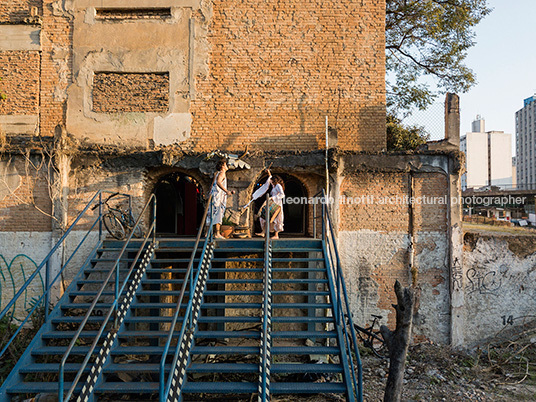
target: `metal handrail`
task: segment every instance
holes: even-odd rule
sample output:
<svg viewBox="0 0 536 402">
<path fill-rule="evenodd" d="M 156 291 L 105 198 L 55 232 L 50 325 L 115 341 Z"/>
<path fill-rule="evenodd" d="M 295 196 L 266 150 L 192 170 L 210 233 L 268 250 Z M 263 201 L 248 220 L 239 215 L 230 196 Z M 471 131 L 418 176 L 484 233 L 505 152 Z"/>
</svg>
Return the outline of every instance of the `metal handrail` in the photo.
<svg viewBox="0 0 536 402">
<path fill-rule="evenodd" d="M 48 317 L 48 310 L 50 294 L 50 290 L 67 267 L 91 232 L 95 228 L 96 224 L 101 222 L 102 216 L 101 210 L 98 216 L 76 248 L 51 282 L 50 279 L 50 260 L 78 223 L 88 210 L 97 197 L 101 198 L 103 191 L 99 190 L 93 196 L 81 212 L 53 247 L 41 263 L 20 288 L 8 304 L 0 313 L 0 319 L 4 318 L 12 307 L 14 307 L 17 301 L 20 297 L 27 289 L 30 284 L 45 266 L 45 288 L 43 294 L 27 315 L 13 335 L 0 352 L 0 357 L 2 356 L 22 329 L 24 325 L 30 318 L 42 301 L 45 299 L 45 318 Z M 92 252 L 98 247 L 97 243 Z M 99 240 L 101 238 L 99 229 Z M 129 197 L 131 197 L 127 194 L 123 194 Z M 83 269 L 85 264 L 80 268 Z"/>
<path fill-rule="evenodd" d="M 94 299 L 84 318 L 62 358 L 59 369 L 58 394 L 59 402 L 69 401 L 77 385 L 88 362 L 92 355 L 101 336 L 113 312 L 117 317 L 117 311 L 119 298 L 122 293 L 147 242 L 149 237 L 155 230 L 155 214 L 150 228 L 131 265 L 128 273 L 123 282 L 119 291 L 119 263 L 122 258 L 125 251 L 133 236 L 135 230 L 139 225 L 145 212 L 153 199 L 156 208 L 156 197 L 153 193 L 147 201 L 120 252 L 102 285 Z M 67 360 L 74 346 L 81 334 L 110 279 L 114 273 L 116 274 L 115 293 L 114 301 L 109 309 L 108 313 L 103 322 L 73 382 L 65 397 L 64 396 L 64 371 Z M 115 321 L 114 325 L 118 324 Z"/>
<path fill-rule="evenodd" d="M 171 387 L 172 371 L 177 363 L 181 341 L 185 331 L 186 323 L 189 318 L 191 312 L 193 296 L 193 289 L 194 283 L 197 284 L 202 261 L 209 241 L 212 233 L 212 215 L 211 213 L 210 224 L 206 236 L 199 262 L 197 276 L 194 282 L 192 272 L 193 270 L 193 265 L 203 230 L 206 224 L 206 218 L 212 203 L 212 194 L 210 194 L 197 235 L 186 273 L 184 277 L 180 292 L 175 309 L 175 311 L 160 363 L 159 391 L 160 401 L 164 401 L 170 391 Z M 178 338 L 177 347 L 171 367 L 167 382 L 165 380 L 165 363 L 169 350 L 173 336 L 183 298 L 186 290 L 186 285 L 189 280 L 190 287 L 189 303 L 184 317 L 180 334 Z"/>
<path fill-rule="evenodd" d="M 328 274 L 335 280 L 336 287 L 335 296 L 337 298 L 335 308 L 335 318 L 338 325 L 343 328 L 345 342 L 348 356 L 350 360 L 350 366 L 352 370 L 353 387 L 357 393 L 358 401 L 363 401 L 362 386 L 362 366 L 360 356 L 358 351 L 357 340 L 353 324 L 352 316 L 350 313 L 350 307 L 340 259 L 335 239 L 335 235 L 327 203 L 323 208 L 323 217 L 322 222 L 323 236 L 326 246 L 326 251 L 329 255 L 330 262 L 327 270 Z M 349 330 L 354 348 L 357 366 L 357 379 L 355 372 L 351 347 L 349 340 L 348 330 L 346 326 L 343 304 L 348 314 L 346 314 L 349 320 Z M 335 263 L 333 263 L 333 257 L 335 257 Z"/>
<path fill-rule="evenodd" d="M 262 368 L 261 389 L 262 393 L 259 398 L 263 401 L 267 401 L 267 369 L 268 349 L 268 345 L 267 341 L 268 337 L 268 313 L 269 309 L 268 302 L 268 277 L 269 273 L 268 271 L 269 265 L 270 229 L 269 192 L 266 196 L 265 218 L 266 222 L 265 227 L 265 245 L 264 268 L 264 286 L 263 309 L 263 328 L 262 326 L 263 333 L 262 335 L 264 340 L 262 350 Z"/>
</svg>

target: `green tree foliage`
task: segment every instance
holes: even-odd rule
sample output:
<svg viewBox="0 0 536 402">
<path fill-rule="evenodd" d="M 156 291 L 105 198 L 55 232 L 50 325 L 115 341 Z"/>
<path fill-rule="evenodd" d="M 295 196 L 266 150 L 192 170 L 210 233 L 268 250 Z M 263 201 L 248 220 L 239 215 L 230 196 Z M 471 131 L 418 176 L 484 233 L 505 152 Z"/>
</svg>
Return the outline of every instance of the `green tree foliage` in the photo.
<svg viewBox="0 0 536 402">
<path fill-rule="evenodd" d="M 424 127 L 414 126 L 407 126 L 403 125 L 400 119 L 388 113 L 387 118 L 387 150 L 392 151 L 400 151 L 413 150 L 425 143 L 429 138 L 429 134 L 425 132 Z"/>
<path fill-rule="evenodd" d="M 467 92 L 476 82 L 474 72 L 464 64 L 468 49 L 474 45 L 474 27 L 492 10 L 487 7 L 486 0 L 386 0 L 386 36 L 387 104 L 390 111 L 394 113 L 407 112 L 414 108 L 424 109 L 431 104 L 439 93 L 451 92 L 458 93 Z M 421 79 L 428 76 L 434 78 L 438 89 L 432 90 L 429 84 Z"/>
</svg>

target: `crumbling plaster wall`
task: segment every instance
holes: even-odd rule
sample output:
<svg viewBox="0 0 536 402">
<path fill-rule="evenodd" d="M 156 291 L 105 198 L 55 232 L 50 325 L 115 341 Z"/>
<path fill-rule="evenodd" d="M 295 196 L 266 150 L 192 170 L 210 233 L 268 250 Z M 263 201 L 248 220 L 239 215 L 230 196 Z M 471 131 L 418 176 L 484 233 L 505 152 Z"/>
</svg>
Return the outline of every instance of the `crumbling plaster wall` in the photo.
<svg viewBox="0 0 536 402">
<path fill-rule="evenodd" d="M 338 233 L 339 249 L 355 320 L 363 324 L 371 321 L 371 314 L 383 315 L 382 323 L 394 328 L 395 314 L 391 304 L 396 303 L 393 287 L 397 279 L 405 286 L 413 285 L 417 293 L 414 321 L 414 335 L 416 340 L 427 339 L 445 344 L 450 342 L 452 322 L 450 315 L 450 285 L 452 233 L 450 229 L 450 215 L 452 207 L 448 187 L 449 180 L 459 181 L 457 170 L 449 170 L 451 155 L 371 156 L 342 156 L 338 168 L 340 189 L 332 195 L 336 197 L 334 205 L 338 210 Z M 424 197 L 429 197 L 427 202 L 413 204 L 413 233 L 410 229 L 410 216 L 408 198 L 410 194 L 410 174 L 414 177 L 413 196 L 424 201 Z M 409 265 L 410 233 L 414 236 L 415 255 L 414 264 L 417 272 L 412 275 Z"/>
<path fill-rule="evenodd" d="M 154 1 L 144 0 L 134 3 L 128 0 L 112 1 L 83 0 L 75 2 L 72 6 L 74 17 L 73 48 L 73 67 L 74 81 L 68 91 L 67 130 L 83 142 L 125 146 L 131 148 L 147 148 L 150 143 L 156 145 L 168 145 L 181 142 L 190 137 L 192 117 L 189 111 L 190 99 L 194 96 L 191 75 L 195 68 L 191 49 L 203 47 L 194 43 L 195 22 L 192 18 L 194 12 L 201 8 L 201 0 L 183 0 L 179 1 L 163 0 Z M 93 77 L 95 72 L 132 73 L 169 73 L 169 109 L 164 113 L 147 112 L 113 113 L 98 113 L 93 111 L 92 98 Z M 97 9 L 104 8 L 142 9 L 169 6 L 172 17 L 164 19 L 129 19 L 117 21 L 102 20 L 96 17 Z M 198 59 L 207 58 L 199 54 Z"/>
<path fill-rule="evenodd" d="M 534 320 L 536 293 L 536 236 L 516 236 L 484 235 L 476 233 L 465 233 L 463 276 L 465 281 L 463 290 L 465 298 L 464 319 L 464 334 L 467 346 L 476 345 L 498 334 L 520 326 L 526 322 Z"/>
</svg>

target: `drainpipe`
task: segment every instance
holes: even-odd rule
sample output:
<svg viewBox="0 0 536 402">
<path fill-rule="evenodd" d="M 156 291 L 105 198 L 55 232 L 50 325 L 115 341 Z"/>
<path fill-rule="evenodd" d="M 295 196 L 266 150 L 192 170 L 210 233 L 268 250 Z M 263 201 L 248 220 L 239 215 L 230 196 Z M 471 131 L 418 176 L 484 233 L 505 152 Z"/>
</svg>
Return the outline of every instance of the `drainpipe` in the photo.
<svg viewBox="0 0 536 402">
<path fill-rule="evenodd" d="M 326 189 L 326 203 L 328 199 L 329 201 L 329 174 L 328 153 L 329 146 L 328 133 L 328 117 L 326 114 L 325 119 L 325 167 L 326 183 L 325 182 Z"/>
<path fill-rule="evenodd" d="M 411 286 L 415 288 L 417 286 L 418 278 L 418 274 L 417 269 L 414 264 L 415 248 L 414 242 L 415 238 L 414 229 L 414 207 L 413 203 L 414 199 L 414 175 L 411 171 L 408 178 L 409 198 L 408 207 L 409 221 L 408 225 L 409 247 L 409 272 L 411 280 Z"/>
</svg>

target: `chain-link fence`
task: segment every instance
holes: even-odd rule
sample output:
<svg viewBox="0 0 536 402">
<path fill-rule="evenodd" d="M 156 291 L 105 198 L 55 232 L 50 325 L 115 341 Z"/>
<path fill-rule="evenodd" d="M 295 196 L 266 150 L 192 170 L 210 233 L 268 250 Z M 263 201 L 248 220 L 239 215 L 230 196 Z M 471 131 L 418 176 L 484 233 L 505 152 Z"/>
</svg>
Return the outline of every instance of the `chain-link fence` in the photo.
<svg viewBox="0 0 536 402">
<path fill-rule="evenodd" d="M 409 116 L 408 116 L 402 120 L 405 125 L 416 126 L 421 126 L 430 135 L 429 140 L 431 141 L 440 140 L 445 138 L 445 105 L 443 101 L 438 101 L 429 106 L 426 110 L 421 111 L 419 110 L 415 111 Z"/>
</svg>

